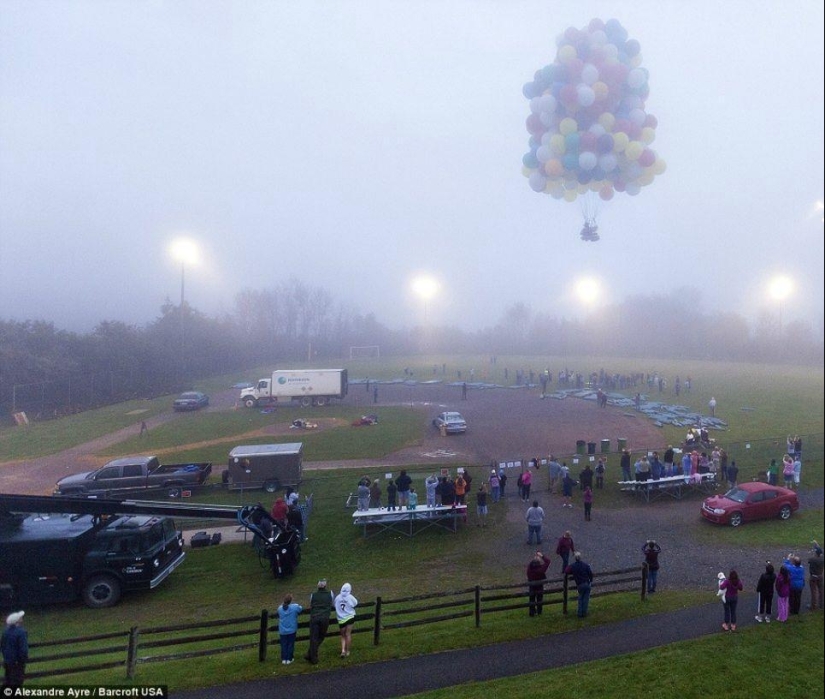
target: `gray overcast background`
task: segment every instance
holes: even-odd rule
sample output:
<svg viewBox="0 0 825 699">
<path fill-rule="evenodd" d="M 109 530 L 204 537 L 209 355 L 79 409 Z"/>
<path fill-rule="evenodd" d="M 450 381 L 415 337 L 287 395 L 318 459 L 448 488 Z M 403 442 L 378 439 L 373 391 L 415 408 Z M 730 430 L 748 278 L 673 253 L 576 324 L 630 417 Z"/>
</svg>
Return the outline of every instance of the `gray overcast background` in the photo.
<svg viewBox="0 0 825 699">
<path fill-rule="evenodd" d="M 232 311 L 234 295 L 243 288 L 262 289 L 296 277 L 394 328 L 421 322 L 422 302 L 410 289 L 411 277 L 425 271 L 441 282 L 439 297 L 428 304 L 428 321 L 471 329 L 494 324 L 509 304 L 523 300 L 534 310 L 569 317 L 583 313 L 571 290 L 580 274 L 601 278 L 604 304 L 631 294 L 668 293 L 686 285 L 702 290 L 703 311 L 732 310 L 752 319 L 771 306 L 765 287 L 777 272 L 794 276 L 797 287 L 783 310 L 786 319 L 807 318 L 821 333 L 823 310 L 823 4 L 820 0 L 768 1 L 423 1 L 0 0 L 0 319 L 48 319 L 61 328 L 85 331 L 104 319 L 143 324 L 155 318 L 164 299 L 180 300 L 180 268 L 167 251 L 171 239 L 186 233 L 201 245 L 202 262 L 186 270 L 186 301 L 209 315 Z M 529 105 L 521 90 L 537 69 L 555 60 L 555 38 L 569 26 L 584 27 L 593 18 L 617 18 L 640 45 L 652 88 L 645 108 L 659 120 L 654 148 L 667 163 L 667 172 L 634 198 L 622 193 L 600 207 L 600 243 L 580 241 L 581 206 L 535 194 L 521 173 Z"/>
</svg>

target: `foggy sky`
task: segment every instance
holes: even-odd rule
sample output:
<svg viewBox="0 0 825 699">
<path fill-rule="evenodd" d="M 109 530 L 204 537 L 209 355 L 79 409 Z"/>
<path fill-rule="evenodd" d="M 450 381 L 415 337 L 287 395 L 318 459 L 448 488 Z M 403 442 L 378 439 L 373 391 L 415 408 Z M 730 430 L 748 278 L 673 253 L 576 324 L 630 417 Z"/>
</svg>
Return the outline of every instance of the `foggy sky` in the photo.
<svg viewBox="0 0 825 699">
<path fill-rule="evenodd" d="M 426 310 L 429 322 L 473 329 L 493 324 L 508 305 L 523 300 L 535 311 L 570 317 L 584 312 L 571 290 L 581 274 L 599 277 L 605 290 L 598 303 L 616 302 L 628 294 L 668 293 L 684 285 L 702 289 L 703 311 L 730 310 L 754 319 L 762 308 L 775 308 L 765 294 L 769 278 L 780 272 L 794 276 L 798 287 L 783 309 L 785 320 L 805 317 L 821 327 L 823 302 L 823 171 L 823 4 L 818 0 L 787 3 L 746 0 L 670 2 L 644 0 L 553 2 L 547 0 L 323 1 L 0 0 L 0 318 L 52 320 L 58 327 L 86 331 L 104 319 L 142 325 L 156 318 L 165 299 L 180 300 L 181 268 L 167 250 L 174 237 L 185 233 L 201 245 L 202 263 L 186 268 L 186 301 L 209 315 L 231 311 L 238 290 L 267 288 L 294 276 L 394 328 L 421 322 L 425 307 L 409 288 L 413 276 L 426 271 L 442 285 Z M 534 193 L 521 173 L 530 109 L 521 87 L 556 56 L 555 38 L 569 26 L 583 28 L 593 17 L 618 19 L 640 45 L 651 88 L 645 109 L 659 119 L 654 146 L 668 170 L 635 198 L 619 193 L 599 211 L 600 243 L 580 241 L 581 206 Z"/>
</svg>

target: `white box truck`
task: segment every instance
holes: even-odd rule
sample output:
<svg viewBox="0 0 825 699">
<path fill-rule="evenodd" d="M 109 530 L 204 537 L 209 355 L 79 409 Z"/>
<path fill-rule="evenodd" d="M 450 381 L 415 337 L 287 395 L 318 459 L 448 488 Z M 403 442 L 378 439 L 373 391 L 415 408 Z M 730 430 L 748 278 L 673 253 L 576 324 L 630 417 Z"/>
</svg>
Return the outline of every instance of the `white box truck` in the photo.
<svg viewBox="0 0 825 699">
<path fill-rule="evenodd" d="M 298 401 L 303 407 L 327 405 L 332 399 L 343 399 L 348 393 L 347 369 L 308 369 L 306 370 L 275 370 L 271 377 L 260 379 L 255 386 L 241 390 L 240 400 L 247 408 L 274 403 Z"/>
</svg>

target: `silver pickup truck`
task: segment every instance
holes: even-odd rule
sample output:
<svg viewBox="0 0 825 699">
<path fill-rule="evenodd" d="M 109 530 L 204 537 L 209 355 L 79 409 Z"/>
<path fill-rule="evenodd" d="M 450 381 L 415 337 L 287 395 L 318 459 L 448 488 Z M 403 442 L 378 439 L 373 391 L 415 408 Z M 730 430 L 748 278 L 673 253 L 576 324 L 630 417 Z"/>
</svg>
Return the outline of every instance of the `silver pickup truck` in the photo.
<svg viewBox="0 0 825 699">
<path fill-rule="evenodd" d="M 176 494 L 182 488 L 203 484 L 211 474 L 212 464 L 207 462 L 197 463 L 161 464 L 157 456 L 130 456 L 113 460 L 98 470 L 68 475 L 57 482 L 54 493 L 62 495 L 97 495 L 133 489 L 169 489 L 171 494 Z"/>
</svg>

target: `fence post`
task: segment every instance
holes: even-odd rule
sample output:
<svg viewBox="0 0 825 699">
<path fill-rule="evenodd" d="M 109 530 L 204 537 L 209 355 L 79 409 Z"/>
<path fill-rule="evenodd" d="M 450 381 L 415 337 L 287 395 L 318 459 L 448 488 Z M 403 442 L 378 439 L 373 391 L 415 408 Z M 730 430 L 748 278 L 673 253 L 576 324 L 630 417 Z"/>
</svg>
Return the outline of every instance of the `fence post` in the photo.
<svg viewBox="0 0 825 699">
<path fill-rule="evenodd" d="M 374 619 L 373 642 L 375 646 L 379 645 L 380 637 L 381 620 L 382 602 L 381 596 L 377 596 L 375 606 Z"/>
<path fill-rule="evenodd" d="M 259 645 L 258 652 L 259 662 L 263 662 L 266 661 L 268 644 L 268 625 L 269 619 L 268 610 L 264 609 L 261 611 L 260 622 Z"/>
<path fill-rule="evenodd" d="M 643 602 L 646 598 L 647 581 L 649 574 L 649 569 L 648 564 L 646 561 L 642 563 L 641 570 L 642 585 L 641 588 L 641 598 Z"/>
<path fill-rule="evenodd" d="M 569 576 L 565 573 L 563 581 L 563 601 L 562 608 L 565 615 L 568 613 L 568 602 L 569 580 Z"/>
<path fill-rule="evenodd" d="M 130 627 L 127 649 L 127 679 L 134 679 L 136 667 L 139 632 L 139 628 L 136 626 Z"/>
<path fill-rule="evenodd" d="M 481 589 L 479 585 L 476 585 L 474 591 L 474 601 L 475 623 L 476 628 L 480 628 L 481 616 L 480 593 Z"/>
</svg>

